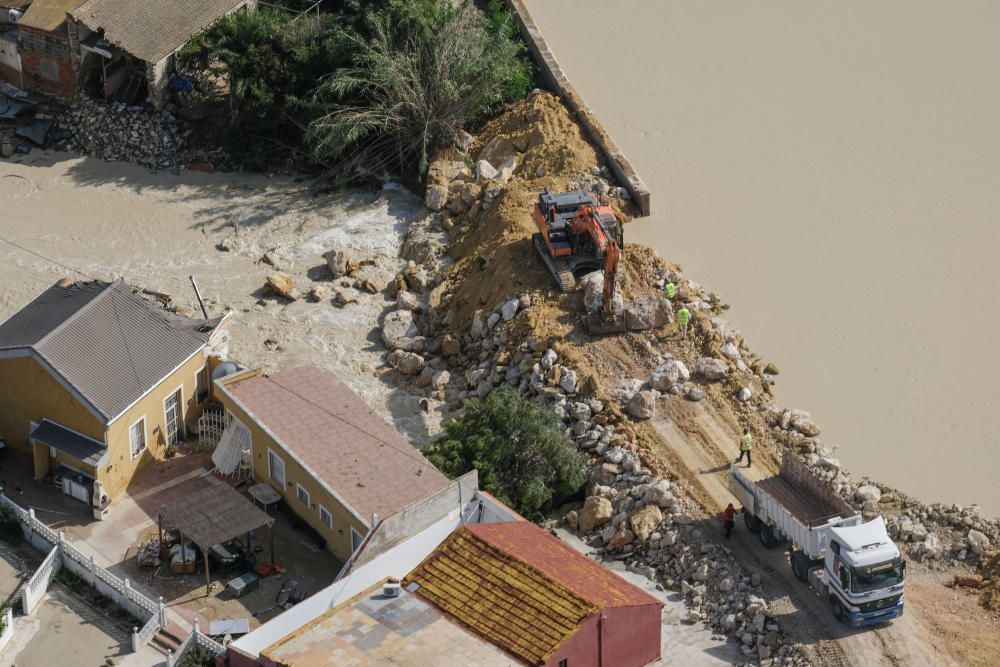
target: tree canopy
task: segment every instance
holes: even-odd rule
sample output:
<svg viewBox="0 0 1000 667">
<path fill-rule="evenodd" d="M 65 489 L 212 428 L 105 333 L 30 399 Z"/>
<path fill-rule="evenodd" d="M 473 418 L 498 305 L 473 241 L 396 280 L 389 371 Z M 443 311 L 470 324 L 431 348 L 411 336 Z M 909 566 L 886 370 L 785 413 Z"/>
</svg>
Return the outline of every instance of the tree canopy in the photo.
<svg viewBox="0 0 1000 667">
<path fill-rule="evenodd" d="M 492 392 L 484 399 L 470 399 L 466 401 L 462 418 L 448 423 L 443 436 L 425 451 L 426 456 L 444 473 L 453 478 L 475 469 L 479 472 L 480 487 L 523 514 L 529 515 L 544 511 L 564 501 L 577 492 L 586 483 L 586 459 L 577 450 L 565 432 L 562 422 L 553 412 L 508 388 L 500 388 Z"/>
</svg>

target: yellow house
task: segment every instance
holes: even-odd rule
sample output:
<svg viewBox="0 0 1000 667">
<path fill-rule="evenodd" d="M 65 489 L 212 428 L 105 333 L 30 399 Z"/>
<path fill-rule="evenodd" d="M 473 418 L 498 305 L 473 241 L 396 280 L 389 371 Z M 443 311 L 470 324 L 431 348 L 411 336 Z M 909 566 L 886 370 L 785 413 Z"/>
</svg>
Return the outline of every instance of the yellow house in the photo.
<svg viewBox="0 0 1000 667">
<path fill-rule="evenodd" d="M 53 480 L 66 493 L 102 509 L 124 492 L 133 477 L 185 436 L 187 423 L 199 414 L 201 405 L 211 391 L 207 351 L 215 323 L 189 319 L 170 313 L 122 282 L 72 282 L 65 280 L 52 286 L 0 325 L 0 437 L 13 453 L 33 461 L 36 480 Z"/>
<path fill-rule="evenodd" d="M 253 478 L 271 486 L 294 513 L 321 535 L 328 549 L 341 560 L 348 559 L 377 520 L 388 518 L 450 485 L 448 479 L 400 434 L 334 375 L 309 365 L 264 376 L 254 369 L 215 380 L 215 397 L 222 402 L 230 419 L 249 430 Z"/>
</svg>

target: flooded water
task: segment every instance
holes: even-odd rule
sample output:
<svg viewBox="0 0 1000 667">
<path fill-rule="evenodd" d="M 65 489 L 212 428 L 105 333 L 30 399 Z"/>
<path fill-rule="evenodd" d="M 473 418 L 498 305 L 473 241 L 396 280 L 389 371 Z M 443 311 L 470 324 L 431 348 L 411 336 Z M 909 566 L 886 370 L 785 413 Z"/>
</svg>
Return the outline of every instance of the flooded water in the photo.
<svg viewBox="0 0 1000 667">
<path fill-rule="evenodd" d="M 1000 390 L 1000 261 L 1000 4 L 988 2 L 875 1 L 730 3 L 651 0 L 528 0 L 528 5 L 566 73 L 633 162 L 653 192 L 653 216 L 626 229 L 627 240 L 648 243 L 734 305 L 729 317 L 756 351 L 779 365 L 778 403 L 811 410 L 855 478 L 868 475 L 931 501 L 979 503 L 991 514 L 1000 516 L 1000 438 L 994 421 Z"/>
</svg>

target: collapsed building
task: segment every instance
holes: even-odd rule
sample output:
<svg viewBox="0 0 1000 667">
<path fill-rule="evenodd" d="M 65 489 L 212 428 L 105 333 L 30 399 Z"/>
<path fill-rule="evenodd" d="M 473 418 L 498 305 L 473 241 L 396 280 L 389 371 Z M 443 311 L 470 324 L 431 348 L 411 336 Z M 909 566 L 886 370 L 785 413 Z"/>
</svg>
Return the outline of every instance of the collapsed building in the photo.
<svg viewBox="0 0 1000 667">
<path fill-rule="evenodd" d="M 0 0 L 0 78 L 26 91 L 65 100 L 81 93 L 100 99 L 133 105 L 147 103 L 159 109 L 166 105 L 177 52 L 195 36 L 217 20 L 233 12 L 255 9 L 257 0 L 177 0 L 161 3 L 149 3 L 142 0 Z"/>
</svg>

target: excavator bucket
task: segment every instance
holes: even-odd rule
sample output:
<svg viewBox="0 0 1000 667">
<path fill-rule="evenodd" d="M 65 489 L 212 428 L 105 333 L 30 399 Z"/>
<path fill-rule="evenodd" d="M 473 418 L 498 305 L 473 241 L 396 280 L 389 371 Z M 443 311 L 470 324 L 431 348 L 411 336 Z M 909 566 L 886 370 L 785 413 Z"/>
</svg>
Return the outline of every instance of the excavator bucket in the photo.
<svg viewBox="0 0 1000 667">
<path fill-rule="evenodd" d="M 627 330 L 626 322 L 624 314 L 620 313 L 608 317 L 601 312 L 587 314 L 586 320 L 588 330 L 591 335 L 603 335 L 623 332 Z"/>
</svg>

